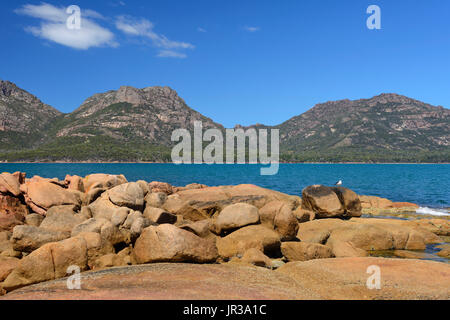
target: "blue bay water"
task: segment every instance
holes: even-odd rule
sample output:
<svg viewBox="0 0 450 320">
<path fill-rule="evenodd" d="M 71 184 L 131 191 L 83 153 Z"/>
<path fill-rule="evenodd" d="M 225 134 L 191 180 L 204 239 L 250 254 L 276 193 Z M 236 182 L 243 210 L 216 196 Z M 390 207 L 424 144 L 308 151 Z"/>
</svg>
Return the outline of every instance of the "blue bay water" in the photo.
<svg viewBox="0 0 450 320">
<path fill-rule="evenodd" d="M 150 181 L 161 181 L 180 186 L 195 182 L 213 186 L 220 185 L 253 184 L 295 195 L 301 195 L 301 190 L 308 185 L 317 184 L 333 185 L 338 179 L 343 179 L 343 186 L 350 188 L 359 194 L 378 196 L 401 202 L 414 202 L 424 207 L 441 208 L 450 207 L 450 164 L 281 164 L 277 175 L 269 176 L 260 176 L 260 165 L 193 165 L 117 163 L 102 164 L 98 163 L 92 164 L 27 164 L 1 163 L 0 172 L 9 172 L 22 171 L 27 173 L 27 177 L 38 175 L 43 177 L 64 179 L 66 174 L 83 176 L 94 173 L 124 174 L 129 181 L 143 180 Z"/>
</svg>

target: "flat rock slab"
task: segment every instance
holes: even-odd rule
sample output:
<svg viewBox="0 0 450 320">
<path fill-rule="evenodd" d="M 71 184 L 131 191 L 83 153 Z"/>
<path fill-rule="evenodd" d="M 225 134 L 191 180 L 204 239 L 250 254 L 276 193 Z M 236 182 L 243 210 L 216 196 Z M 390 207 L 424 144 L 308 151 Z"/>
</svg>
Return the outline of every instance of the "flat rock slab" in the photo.
<svg viewBox="0 0 450 320">
<path fill-rule="evenodd" d="M 337 258 L 288 263 L 275 271 L 257 267 L 234 265 L 204 264 L 164 263 L 112 268 L 101 271 L 83 273 L 81 280 L 82 290 L 67 290 L 66 279 L 62 279 L 34 285 L 16 290 L 0 298 L 0 300 L 17 299 L 35 300 L 40 299 L 79 299 L 84 300 L 107 299 L 153 299 L 162 300 L 185 299 L 249 300 L 308 299 L 450 299 L 450 265 L 445 263 L 407 259 L 365 257 L 361 258 Z M 368 289 L 365 284 L 369 276 L 366 269 L 372 265 L 378 265 L 381 270 L 381 289 Z"/>
<path fill-rule="evenodd" d="M 324 299 L 368 299 L 372 300 L 411 299 L 450 299 L 450 265 L 446 263 L 408 259 L 399 259 L 368 257 L 321 259 L 302 262 L 291 262 L 279 268 L 275 272 L 289 275 L 304 286 L 313 290 Z M 374 272 L 367 273 L 367 268 L 373 265 L 380 267 L 381 289 L 368 289 L 366 285 L 367 280 Z"/>
<path fill-rule="evenodd" d="M 159 263 L 153 264 L 111 268 L 100 271 L 81 273 L 81 290 L 68 290 L 66 284 L 67 278 L 29 286 L 14 291 L 0 298 L 4 300 L 39 300 L 43 299 L 56 300 L 74 299 L 79 300 L 90 300 L 101 299 L 108 300 L 141 299 L 164 300 L 192 299 L 205 300 L 233 300 L 314 299 L 321 298 L 313 292 L 305 288 L 284 274 L 278 274 L 264 268 L 248 266 L 209 264 Z"/>
</svg>

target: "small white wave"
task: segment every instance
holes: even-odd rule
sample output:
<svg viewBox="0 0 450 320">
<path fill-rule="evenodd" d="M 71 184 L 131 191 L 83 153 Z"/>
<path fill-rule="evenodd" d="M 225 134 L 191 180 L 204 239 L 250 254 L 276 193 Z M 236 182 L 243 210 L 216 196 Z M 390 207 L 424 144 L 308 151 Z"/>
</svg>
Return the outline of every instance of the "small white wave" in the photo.
<svg viewBox="0 0 450 320">
<path fill-rule="evenodd" d="M 416 213 L 421 214 L 431 215 L 440 216 L 450 216 L 450 215 L 447 210 L 443 209 L 437 209 L 433 208 L 433 209 L 426 207 L 419 207 L 416 211 Z"/>
</svg>

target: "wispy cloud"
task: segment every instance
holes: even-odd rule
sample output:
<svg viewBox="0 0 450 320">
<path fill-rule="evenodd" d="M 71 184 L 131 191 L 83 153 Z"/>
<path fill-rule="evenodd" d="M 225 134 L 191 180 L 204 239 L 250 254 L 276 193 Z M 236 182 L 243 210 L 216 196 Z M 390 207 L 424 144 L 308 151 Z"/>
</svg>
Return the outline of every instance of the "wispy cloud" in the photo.
<svg viewBox="0 0 450 320">
<path fill-rule="evenodd" d="M 154 46 L 160 49 L 157 57 L 164 57 L 185 58 L 186 54 L 180 52 L 177 50 L 189 49 L 193 49 L 196 47 L 190 43 L 170 40 L 167 37 L 154 31 L 154 24 L 148 20 L 143 18 L 137 18 L 129 16 L 119 16 L 116 21 L 116 28 L 120 30 L 127 35 L 149 39 Z"/>
<path fill-rule="evenodd" d="M 118 1 L 110 3 L 110 5 L 114 7 L 124 6 L 127 4 L 123 1 Z"/>
<path fill-rule="evenodd" d="M 69 29 L 67 26 L 67 20 L 70 16 L 66 11 L 66 7 L 58 7 L 44 2 L 38 5 L 26 4 L 16 10 L 14 13 L 34 18 L 39 20 L 39 24 L 34 26 L 27 26 L 25 30 L 35 36 L 49 41 L 75 49 L 86 50 L 92 47 L 116 47 L 120 44 L 115 40 L 116 36 L 109 28 L 100 25 L 101 22 L 112 24 L 125 35 L 137 38 L 143 43 L 158 48 L 157 57 L 176 58 L 187 58 L 187 54 L 183 51 L 196 48 L 193 44 L 187 42 L 170 40 L 164 35 L 156 32 L 153 23 L 146 19 L 123 15 L 119 16 L 114 19 L 105 18 L 103 15 L 93 10 L 85 9 L 81 10 L 81 29 Z M 121 6 L 126 5 L 123 1 L 117 1 L 112 3 Z M 200 28 L 202 33 L 207 31 Z"/>
<path fill-rule="evenodd" d="M 250 32 L 255 32 L 260 31 L 260 28 L 258 27 L 246 26 L 245 25 L 244 30 Z"/>
<path fill-rule="evenodd" d="M 114 34 L 109 30 L 99 25 L 94 19 L 104 19 L 102 15 L 92 10 L 81 10 L 81 29 L 69 29 L 66 25 L 66 21 L 69 16 L 66 12 L 66 8 L 62 7 L 57 7 L 47 3 L 42 3 L 38 5 L 27 4 L 14 11 L 18 14 L 29 16 L 41 20 L 40 26 L 29 26 L 24 29 L 37 37 L 76 49 L 85 50 L 93 47 L 110 46 L 114 47 L 119 45 L 114 40 Z"/>
<path fill-rule="evenodd" d="M 187 56 L 186 54 L 170 50 L 160 50 L 160 51 L 157 56 L 160 57 L 177 58 L 186 58 Z"/>
<path fill-rule="evenodd" d="M 198 27 L 197 30 L 198 32 L 202 32 L 203 33 L 207 32 L 204 28 Z"/>
</svg>

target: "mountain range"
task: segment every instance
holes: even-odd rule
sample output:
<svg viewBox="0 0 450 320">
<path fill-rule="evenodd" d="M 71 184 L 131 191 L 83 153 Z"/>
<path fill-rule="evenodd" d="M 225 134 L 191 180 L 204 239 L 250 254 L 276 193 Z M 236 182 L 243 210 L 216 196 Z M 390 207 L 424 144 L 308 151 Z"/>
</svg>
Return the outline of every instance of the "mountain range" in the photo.
<svg viewBox="0 0 450 320">
<path fill-rule="evenodd" d="M 38 98 L 8 81 L 0 81 L 0 161 L 158 161 L 169 162 L 172 143 L 170 139 L 172 131 L 179 128 L 193 129 L 194 121 L 202 121 L 204 128 L 216 128 L 224 130 L 222 125 L 190 108 L 176 92 L 168 87 L 151 87 L 140 89 L 124 86 L 115 91 L 96 94 L 86 99 L 80 107 L 71 113 L 65 114 L 42 102 Z M 280 129 L 280 160 L 290 162 L 450 162 L 450 110 L 440 106 L 436 107 L 398 94 L 382 94 L 369 99 L 334 101 L 318 104 L 306 112 L 275 126 L 256 125 L 252 128 Z"/>
</svg>

